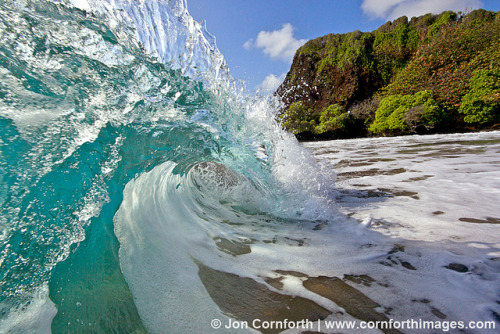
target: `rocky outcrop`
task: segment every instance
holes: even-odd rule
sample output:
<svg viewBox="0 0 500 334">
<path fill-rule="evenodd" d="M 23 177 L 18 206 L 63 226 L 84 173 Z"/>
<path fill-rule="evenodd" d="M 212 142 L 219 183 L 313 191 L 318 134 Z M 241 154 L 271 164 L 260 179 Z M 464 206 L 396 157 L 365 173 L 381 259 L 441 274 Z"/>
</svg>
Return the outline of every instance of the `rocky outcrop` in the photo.
<svg viewBox="0 0 500 334">
<path fill-rule="evenodd" d="M 284 107 L 280 116 L 283 127 L 303 138 L 327 138 L 350 137 L 377 134 L 389 135 L 431 131 L 480 128 L 498 123 L 500 63 L 500 14 L 483 10 L 477 10 L 465 15 L 449 11 L 438 15 L 429 14 L 409 20 L 405 17 L 389 22 L 372 32 L 357 31 L 345 34 L 331 34 L 309 41 L 297 50 L 291 68 L 282 84 L 275 93 L 283 102 Z M 378 116 L 379 104 L 385 98 L 392 96 L 411 96 L 418 94 L 411 102 L 398 102 L 405 110 L 388 121 Z M 486 86 L 491 86 L 489 92 L 472 92 L 475 81 L 485 81 Z M 470 106 L 487 103 L 487 117 L 478 116 L 480 112 Z M 385 110 L 385 117 L 390 116 L 394 110 Z M 464 101 L 468 93 L 470 102 Z M 426 96 L 425 101 L 418 96 Z"/>
</svg>

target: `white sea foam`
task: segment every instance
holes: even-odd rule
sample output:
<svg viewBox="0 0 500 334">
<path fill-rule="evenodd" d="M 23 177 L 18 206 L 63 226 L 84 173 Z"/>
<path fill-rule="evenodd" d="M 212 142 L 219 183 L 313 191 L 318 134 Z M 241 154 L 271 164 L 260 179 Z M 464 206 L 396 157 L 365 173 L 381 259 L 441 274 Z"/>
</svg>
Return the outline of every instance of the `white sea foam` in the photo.
<svg viewBox="0 0 500 334">
<path fill-rule="evenodd" d="M 399 253 L 398 260 L 408 261 L 418 269 L 415 273 L 403 270 L 383 270 L 380 277 L 390 282 L 394 295 L 385 295 L 397 306 L 407 310 L 407 316 L 415 314 L 402 301 L 393 298 L 406 290 L 408 297 L 403 299 L 407 304 L 409 298 L 427 298 L 450 318 L 467 321 L 474 320 L 494 320 L 493 312 L 499 313 L 497 301 L 500 291 L 500 265 L 497 254 L 500 249 L 498 220 L 500 213 L 498 202 L 500 195 L 500 173 L 498 157 L 500 146 L 500 132 L 487 133 L 379 138 L 310 143 L 304 145 L 314 151 L 317 159 L 328 161 L 339 175 L 338 187 L 341 193 L 338 206 L 339 210 L 360 220 L 370 220 L 372 230 L 387 236 L 387 241 L 405 245 L 405 253 Z M 451 263 L 459 263 L 467 266 L 470 272 L 460 273 L 443 268 Z M 497 224 L 488 223 L 487 217 L 497 218 Z M 479 223 L 467 222 L 467 218 L 475 220 Z"/>
<path fill-rule="evenodd" d="M 225 196 L 195 187 L 190 177 L 172 174 L 175 165 L 166 163 L 141 176 L 127 185 L 122 205 L 115 219 L 116 233 L 121 243 L 120 258 L 124 274 L 136 299 L 139 312 L 147 327 L 154 332 L 197 314 L 204 314 L 189 324 L 191 330 L 205 330 L 210 318 L 224 317 L 210 298 L 197 275 L 196 260 L 215 269 L 254 279 L 264 284 L 262 277 L 277 277 L 275 270 L 297 271 L 312 276 L 342 277 L 346 274 L 368 275 L 376 281 L 371 286 L 355 285 L 357 289 L 391 311 L 390 317 L 399 320 L 415 319 L 438 320 L 434 308 L 447 315 L 447 320 L 462 321 L 494 321 L 493 312 L 499 312 L 496 301 L 499 293 L 500 265 L 494 256 L 500 248 L 497 238 L 499 225 L 462 222 L 458 220 L 464 211 L 472 218 L 499 217 L 498 209 L 490 204 L 497 193 L 496 182 L 498 177 L 495 156 L 498 150 L 499 133 L 467 135 L 450 135 L 396 139 L 375 139 L 373 145 L 367 140 L 306 144 L 316 150 L 318 159 L 325 158 L 334 163 L 347 159 L 367 162 L 374 157 L 378 172 L 374 175 L 359 177 L 341 175 L 338 210 L 351 214 L 360 220 L 336 214 L 319 230 L 314 230 L 319 221 L 300 220 L 285 223 L 279 219 L 279 212 L 245 214 L 230 208 L 237 202 L 244 208 L 249 189 L 239 194 L 237 190 L 239 182 L 213 183 L 231 195 L 232 201 L 228 206 Z M 334 312 L 340 309 L 335 304 L 305 289 L 301 284 L 302 278 L 285 276 L 282 293 L 306 297 Z M 251 240 L 251 253 L 234 256 L 219 249 L 214 241 L 220 238 L 235 240 Z M 418 192 L 419 199 L 408 196 L 382 197 L 365 197 L 353 194 L 349 190 L 377 189 L 377 187 Z M 456 212 L 468 200 L 455 195 L 460 187 L 470 187 L 470 191 L 482 198 L 469 208 Z M 451 263 L 459 263 L 468 267 L 469 272 L 463 273 L 444 268 Z M 464 183 L 443 189 L 440 180 L 445 178 Z M 410 166 L 413 171 L 390 174 L 383 172 L 400 168 L 409 169 L 410 161 L 420 161 Z M 404 181 L 426 175 L 432 171 L 434 177 L 423 180 Z M 436 202 L 436 192 L 443 192 L 448 200 Z M 341 172 L 361 169 L 353 163 L 351 167 L 337 168 Z M 457 158 L 446 156 L 446 148 L 451 145 Z M 427 156 L 434 144 L 439 146 L 439 154 Z M 335 319 L 353 320 L 351 316 L 344 315 Z M 371 224 L 361 223 L 362 218 L 370 219 Z M 457 142 L 479 140 L 478 144 Z M 431 215 L 438 210 L 445 212 L 441 215 Z M 329 157 L 327 151 L 336 151 L 335 155 Z M 417 302 L 427 299 L 429 304 Z"/>
<path fill-rule="evenodd" d="M 491 232 L 495 225 L 489 224 L 473 224 L 458 221 L 462 218 L 473 218 L 500 217 L 500 208 L 497 203 L 500 196 L 500 179 L 498 153 L 500 145 L 494 141 L 498 141 L 499 132 L 473 134 L 440 135 L 364 139 L 311 143 L 304 144 L 315 152 L 317 159 L 327 161 L 341 176 L 338 185 L 344 192 L 345 201 L 338 205 L 346 213 L 355 212 L 355 216 L 361 220 L 369 215 L 375 220 L 386 220 L 394 224 L 401 224 L 400 228 L 381 229 L 405 238 L 430 241 L 450 238 L 464 242 L 478 240 L 496 242 Z M 357 198 L 355 192 L 372 190 L 387 189 L 386 195 L 392 196 L 391 191 L 397 195 L 392 197 L 375 199 L 371 201 Z"/>
<path fill-rule="evenodd" d="M 187 196 L 177 196 L 177 192 L 182 192 L 184 187 L 180 176 L 171 174 L 175 164 L 165 163 L 142 175 L 127 185 L 124 192 L 124 200 L 115 218 L 115 232 L 120 242 L 120 265 L 135 299 L 140 316 L 150 332 L 154 333 L 175 332 L 203 332 L 213 318 L 225 318 L 219 312 L 215 304 L 206 293 L 197 275 L 198 268 L 191 258 L 190 249 L 204 250 L 210 248 L 203 231 L 196 223 L 201 221 L 191 209 L 195 206 L 194 199 Z"/>
<path fill-rule="evenodd" d="M 57 312 L 57 309 L 48 296 L 49 292 L 47 284 L 38 289 L 35 293 L 30 303 L 27 307 L 20 310 L 10 310 L 7 318 L 0 322 L 0 332 L 3 333 L 19 334 L 26 333 L 36 333 L 42 334 L 51 333 L 51 323 Z"/>
</svg>

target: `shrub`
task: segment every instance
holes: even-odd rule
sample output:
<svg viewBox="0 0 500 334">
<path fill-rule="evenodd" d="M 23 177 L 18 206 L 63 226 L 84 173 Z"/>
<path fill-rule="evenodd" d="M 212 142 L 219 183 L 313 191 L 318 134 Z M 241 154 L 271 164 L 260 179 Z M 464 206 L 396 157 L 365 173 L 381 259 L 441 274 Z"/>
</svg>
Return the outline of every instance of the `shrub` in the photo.
<svg viewBox="0 0 500 334">
<path fill-rule="evenodd" d="M 491 70 L 478 70 L 474 72 L 469 84 L 470 91 L 462 98 L 462 103 L 459 109 L 459 112 L 464 115 L 464 121 L 467 123 L 485 124 L 493 121 L 499 117 L 500 101 L 500 70 L 496 69 Z"/>
<path fill-rule="evenodd" d="M 304 132 L 313 132 L 316 125 L 316 121 L 314 119 L 314 111 L 310 108 L 306 108 L 302 102 L 298 101 L 291 104 L 287 110 L 283 113 L 278 116 L 284 129 L 293 133 L 296 134 Z"/>
<path fill-rule="evenodd" d="M 351 114 L 354 119 L 360 120 L 367 126 L 373 122 L 375 118 L 375 113 L 379 106 L 380 102 L 380 98 L 369 98 L 355 104 L 351 107 Z"/>
<path fill-rule="evenodd" d="M 441 109 L 435 100 L 431 91 L 422 91 L 412 95 L 391 95 L 381 100 L 378 108 L 375 114 L 375 121 L 370 125 L 369 130 L 378 134 L 383 133 L 394 134 L 398 134 L 414 128 L 419 125 L 432 127 L 441 121 L 442 113 Z"/>
<path fill-rule="evenodd" d="M 319 125 L 315 127 L 314 132 L 317 134 L 321 134 L 326 132 L 331 131 L 337 130 L 345 126 L 346 116 L 350 116 L 345 112 L 344 108 L 337 104 L 333 104 L 323 110 L 320 115 L 320 121 Z"/>
</svg>

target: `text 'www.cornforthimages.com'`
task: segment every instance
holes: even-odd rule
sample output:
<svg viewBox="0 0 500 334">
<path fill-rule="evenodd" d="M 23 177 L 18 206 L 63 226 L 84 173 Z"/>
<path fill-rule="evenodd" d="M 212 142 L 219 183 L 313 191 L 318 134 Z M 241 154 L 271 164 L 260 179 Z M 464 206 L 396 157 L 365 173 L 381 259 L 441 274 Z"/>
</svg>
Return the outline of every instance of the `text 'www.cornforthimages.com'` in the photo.
<svg viewBox="0 0 500 334">
<path fill-rule="evenodd" d="M 210 326 L 214 329 L 230 329 L 235 330 L 252 328 L 258 330 L 266 330 L 270 329 L 285 330 L 294 329 L 314 331 L 319 332 L 322 330 L 336 330 L 349 329 L 356 330 L 371 329 L 422 330 L 430 330 L 446 332 L 453 330 L 494 330 L 496 323 L 493 321 L 473 321 L 469 322 L 461 321 L 430 321 L 410 319 L 403 321 L 390 320 L 386 321 L 371 321 L 367 322 L 363 321 L 314 321 L 308 320 L 292 321 L 287 319 L 279 321 L 268 321 L 257 319 L 250 321 L 238 321 L 230 319 L 224 323 L 218 319 L 213 319 Z"/>
</svg>

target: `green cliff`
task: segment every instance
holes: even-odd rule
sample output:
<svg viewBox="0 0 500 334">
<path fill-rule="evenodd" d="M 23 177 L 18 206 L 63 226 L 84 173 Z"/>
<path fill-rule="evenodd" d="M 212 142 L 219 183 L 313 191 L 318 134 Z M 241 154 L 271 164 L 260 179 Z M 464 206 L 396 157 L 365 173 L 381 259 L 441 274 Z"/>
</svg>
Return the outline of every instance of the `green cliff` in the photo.
<svg viewBox="0 0 500 334">
<path fill-rule="evenodd" d="M 500 119 L 500 12 L 476 10 L 466 15 L 449 11 L 438 15 L 429 14 L 410 19 L 403 17 L 383 25 L 373 32 L 353 32 L 345 34 L 331 34 L 309 41 L 297 50 L 290 71 L 276 93 L 283 101 L 284 108 L 279 117 L 284 127 L 302 139 L 346 138 L 373 135 L 394 135 L 418 133 L 461 131 L 471 131 L 498 126 Z"/>
</svg>

